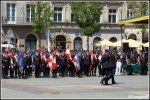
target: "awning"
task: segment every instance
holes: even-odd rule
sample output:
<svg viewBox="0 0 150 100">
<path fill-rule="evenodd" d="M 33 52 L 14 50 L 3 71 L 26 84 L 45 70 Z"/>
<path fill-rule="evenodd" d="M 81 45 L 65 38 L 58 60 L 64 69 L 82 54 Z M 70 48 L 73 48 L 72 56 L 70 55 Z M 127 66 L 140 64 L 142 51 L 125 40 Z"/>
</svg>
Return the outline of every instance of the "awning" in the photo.
<svg viewBox="0 0 150 100">
<path fill-rule="evenodd" d="M 135 23 L 144 24 L 148 24 L 149 16 L 148 15 L 144 15 L 142 16 L 135 16 L 133 17 L 120 20 L 119 21 L 118 25 L 122 25 L 131 23 Z"/>
</svg>

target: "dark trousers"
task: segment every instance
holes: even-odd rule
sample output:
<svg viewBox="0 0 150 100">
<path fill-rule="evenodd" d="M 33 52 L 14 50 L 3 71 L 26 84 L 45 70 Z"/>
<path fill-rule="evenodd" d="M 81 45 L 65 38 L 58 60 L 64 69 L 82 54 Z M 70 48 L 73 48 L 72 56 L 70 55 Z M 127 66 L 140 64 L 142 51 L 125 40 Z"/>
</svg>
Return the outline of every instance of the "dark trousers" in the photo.
<svg viewBox="0 0 150 100">
<path fill-rule="evenodd" d="M 147 74 L 146 69 L 147 66 L 146 65 L 142 65 L 141 68 L 141 75 L 146 75 Z"/>
<path fill-rule="evenodd" d="M 93 65 L 92 74 L 94 73 L 95 76 L 96 74 L 98 64 L 95 64 Z"/>
<path fill-rule="evenodd" d="M 39 77 L 40 75 L 40 65 L 36 65 L 35 68 L 35 77 Z"/>
<path fill-rule="evenodd" d="M 74 76 L 75 74 L 75 67 L 73 63 L 71 63 L 71 68 L 70 66 L 71 72 L 71 76 Z"/>
<path fill-rule="evenodd" d="M 89 76 L 87 75 L 89 75 L 89 71 L 90 65 L 84 65 L 85 67 L 85 75 Z"/>
<path fill-rule="evenodd" d="M 19 70 L 19 66 L 15 65 L 14 68 L 15 77 L 17 77 Z"/>
<path fill-rule="evenodd" d="M 24 66 L 23 70 L 23 74 L 26 78 L 27 76 L 27 66 Z"/>
<path fill-rule="evenodd" d="M 111 73 L 110 74 L 108 78 L 107 76 L 108 80 L 110 80 L 108 79 L 114 78 L 115 73 L 116 69 L 116 67 L 111 67 L 110 70 Z"/>
<path fill-rule="evenodd" d="M 4 66 L 3 70 L 4 78 L 8 77 L 8 74 L 9 66 Z"/>
<path fill-rule="evenodd" d="M 61 76 L 64 76 L 65 71 L 66 67 L 66 65 L 61 65 Z"/>
<path fill-rule="evenodd" d="M 61 73 L 60 66 L 58 66 L 56 70 L 56 73 L 59 73 L 60 76 Z"/>
<path fill-rule="evenodd" d="M 10 67 L 10 77 L 13 78 L 14 76 L 14 67 Z"/>
<path fill-rule="evenodd" d="M 102 75 L 103 77 L 101 65 L 98 65 L 98 68 L 99 76 Z"/>
<path fill-rule="evenodd" d="M 108 77 L 110 77 L 110 69 L 108 68 L 103 68 L 102 72 L 103 70 L 103 79 L 102 77 L 101 82 L 105 81 L 105 85 L 108 84 Z"/>
<path fill-rule="evenodd" d="M 56 77 L 57 75 L 57 69 L 53 69 L 52 74 L 53 77 Z"/>
<path fill-rule="evenodd" d="M 47 70 L 47 65 L 43 65 L 43 76 L 46 76 L 46 73 L 48 69 Z"/>
</svg>

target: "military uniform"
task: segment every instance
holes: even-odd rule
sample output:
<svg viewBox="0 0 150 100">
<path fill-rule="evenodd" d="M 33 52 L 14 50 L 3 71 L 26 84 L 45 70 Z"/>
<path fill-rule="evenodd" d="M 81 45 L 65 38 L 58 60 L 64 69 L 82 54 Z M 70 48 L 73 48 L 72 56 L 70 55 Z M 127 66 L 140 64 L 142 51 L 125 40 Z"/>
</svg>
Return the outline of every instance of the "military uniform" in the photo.
<svg viewBox="0 0 150 100">
<path fill-rule="evenodd" d="M 99 66 L 99 59 L 98 58 L 99 56 L 98 51 L 95 55 L 96 58 L 94 60 L 94 66 L 92 72 L 93 73 L 94 71 L 94 76 L 96 76 L 97 66 Z"/>
<path fill-rule="evenodd" d="M 6 54 L 4 57 L 3 55 L 2 62 L 3 70 L 3 74 L 4 78 L 8 78 L 8 72 L 10 65 L 10 59 Z"/>
<path fill-rule="evenodd" d="M 74 77 L 75 75 L 75 67 L 73 61 L 73 60 L 75 56 L 75 55 L 72 51 L 71 56 L 72 61 L 70 61 L 70 65 L 71 75 L 69 76 Z"/>
<path fill-rule="evenodd" d="M 90 54 L 86 54 L 83 56 L 83 60 L 85 71 L 85 75 L 88 76 L 89 76 L 89 72 L 91 60 L 91 55 Z M 87 51 L 86 50 L 86 52 L 87 52 Z"/>
<path fill-rule="evenodd" d="M 29 59 L 28 55 L 24 54 L 23 61 L 24 64 L 23 69 L 23 78 L 27 78 L 28 77 L 28 73 L 29 63 Z"/>
<path fill-rule="evenodd" d="M 140 56 L 139 57 L 140 60 L 138 61 L 140 61 L 141 71 L 140 75 L 146 75 L 147 74 L 146 69 L 146 65 L 148 62 L 148 57 L 146 57 L 144 53 Z"/>
<path fill-rule="evenodd" d="M 41 56 L 39 54 L 35 54 L 33 58 L 35 67 L 35 78 L 39 78 L 40 76 L 40 70 L 41 60 Z M 38 52 L 37 50 L 36 52 Z"/>
<path fill-rule="evenodd" d="M 59 57 L 59 64 L 61 67 L 61 76 L 64 77 L 66 67 L 67 63 L 67 58 L 65 54 L 61 54 Z M 64 52 L 64 51 L 63 50 L 63 52 Z"/>
<path fill-rule="evenodd" d="M 108 78 L 109 79 L 107 80 L 112 79 L 112 84 L 116 84 L 116 83 L 114 79 L 115 72 L 116 68 L 116 63 L 118 58 L 119 60 L 119 56 L 117 56 L 117 53 L 116 55 L 114 50 L 113 53 L 109 55 L 109 59 L 110 63 L 109 65 L 111 73 Z"/>
<path fill-rule="evenodd" d="M 17 59 L 18 59 L 18 55 L 16 53 L 14 56 L 13 62 L 14 60 L 14 68 L 15 78 L 17 78 L 17 74 L 19 77 L 19 67 Z"/>
<path fill-rule="evenodd" d="M 103 56 L 102 56 L 101 60 L 103 72 L 104 77 L 101 79 L 101 83 L 104 84 L 103 81 L 105 81 L 105 85 L 108 85 L 108 78 L 110 74 L 110 70 L 109 63 L 110 63 L 109 59 L 109 55 L 107 54 L 106 53 L 107 51 L 108 53 L 108 50 L 105 50 L 105 53 Z"/>
<path fill-rule="evenodd" d="M 130 61 L 131 65 L 136 64 L 137 60 L 135 54 L 131 54 L 130 57 Z"/>
</svg>

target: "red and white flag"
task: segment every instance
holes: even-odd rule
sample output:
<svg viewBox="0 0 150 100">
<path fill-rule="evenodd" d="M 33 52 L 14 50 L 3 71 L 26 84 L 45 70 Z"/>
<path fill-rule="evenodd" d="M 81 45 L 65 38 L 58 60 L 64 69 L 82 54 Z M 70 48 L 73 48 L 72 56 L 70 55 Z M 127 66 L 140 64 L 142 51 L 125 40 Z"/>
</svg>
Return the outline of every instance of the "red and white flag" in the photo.
<svg viewBox="0 0 150 100">
<path fill-rule="evenodd" d="M 68 60 L 69 58 L 70 60 L 70 46 L 67 46 L 65 54 Z"/>
<path fill-rule="evenodd" d="M 12 55 L 11 54 L 10 45 L 8 48 L 8 56 Z"/>
</svg>

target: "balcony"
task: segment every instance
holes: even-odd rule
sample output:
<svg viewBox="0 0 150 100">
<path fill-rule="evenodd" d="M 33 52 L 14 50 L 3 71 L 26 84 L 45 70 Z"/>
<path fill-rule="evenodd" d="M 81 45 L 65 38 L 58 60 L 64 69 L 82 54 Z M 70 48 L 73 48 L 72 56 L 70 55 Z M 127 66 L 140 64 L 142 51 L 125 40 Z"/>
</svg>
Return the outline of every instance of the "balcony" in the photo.
<svg viewBox="0 0 150 100">
<path fill-rule="evenodd" d="M 7 17 L 3 16 L 1 17 L 2 25 L 14 24 L 15 25 L 31 25 L 34 23 L 30 20 L 34 20 L 33 19 L 25 17 Z"/>
</svg>

